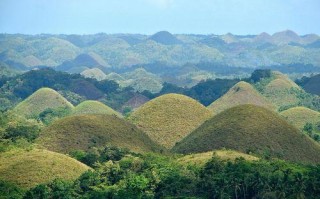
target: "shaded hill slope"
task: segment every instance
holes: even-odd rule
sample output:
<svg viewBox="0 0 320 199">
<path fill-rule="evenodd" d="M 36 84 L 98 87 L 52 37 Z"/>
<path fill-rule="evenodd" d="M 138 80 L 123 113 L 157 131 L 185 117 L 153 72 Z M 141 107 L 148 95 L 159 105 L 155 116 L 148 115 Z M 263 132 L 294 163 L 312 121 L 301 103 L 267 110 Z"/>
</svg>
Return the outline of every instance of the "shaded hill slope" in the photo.
<svg viewBox="0 0 320 199">
<path fill-rule="evenodd" d="M 107 115 L 80 115 L 78 116 L 72 116 L 64 118 L 54 122 L 48 127 L 43 130 L 37 142 L 50 150 L 59 152 L 68 153 L 77 150 L 87 150 L 91 147 L 98 147 L 108 145 L 110 145 L 122 148 L 127 148 L 136 152 L 140 152 L 159 151 L 161 148 L 156 144 L 143 132 L 128 122 L 115 116 Z"/>
<path fill-rule="evenodd" d="M 291 161 L 313 163 L 320 163 L 320 145 L 301 133 L 298 129 L 292 126 L 277 114 L 264 108 L 252 105 L 241 105 L 227 110 L 221 113 L 207 121 L 180 142 L 173 148 L 173 151 L 181 153 L 195 153 L 211 151 L 212 150 L 225 148 L 245 152 L 251 152 L 259 154 L 269 155 L 272 157 L 277 157 Z"/>
</svg>

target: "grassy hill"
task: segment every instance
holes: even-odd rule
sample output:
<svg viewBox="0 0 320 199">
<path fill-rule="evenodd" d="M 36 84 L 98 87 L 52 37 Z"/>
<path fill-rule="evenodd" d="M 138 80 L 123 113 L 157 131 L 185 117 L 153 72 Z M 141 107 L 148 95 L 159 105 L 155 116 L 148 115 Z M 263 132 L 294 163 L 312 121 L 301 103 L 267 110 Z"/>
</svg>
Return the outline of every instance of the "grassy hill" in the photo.
<svg viewBox="0 0 320 199">
<path fill-rule="evenodd" d="M 170 33 L 166 31 L 160 31 L 153 35 L 148 38 L 150 39 L 164 45 L 175 45 L 183 43 L 173 35 Z"/>
<path fill-rule="evenodd" d="M 174 147 L 175 143 L 179 141 L 200 125 L 206 120 L 212 116 L 209 110 L 198 102 L 186 96 L 177 94 L 166 94 L 152 100 L 146 103 L 139 108 L 130 115 L 129 120 L 133 122 L 138 127 L 148 134 L 150 138 L 167 148 Z"/>
<path fill-rule="evenodd" d="M 320 96 L 320 74 L 309 77 L 303 77 L 300 81 L 299 79 L 298 84 L 304 88 L 307 92 L 318 95 Z M 320 43 L 320 40 L 319 41 Z"/>
<path fill-rule="evenodd" d="M 49 126 L 43 130 L 37 142 L 41 145 L 49 149 L 49 150 L 66 153 L 76 150 L 87 150 L 91 147 L 97 146 L 98 147 L 107 145 L 111 145 L 123 148 L 127 148 L 136 152 L 141 152 L 158 151 L 159 147 L 144 133 L 128 122 L 115 116 L 107 115 L 80 115 L 76 116 L 72 116 L 64 118 L 54 122 Z"/>
<path fill-rule="evenodd" d="M 36 117 L 42 112 L 49 108 L 53 109 L 62 108 L 69 109 L 69 110 L 73 109 L 73 105 L 57 92 L 55 90 L 48 88 L 41 88 L 35 92 L 30 96 L 15 107 L 14 110 L 17 114 L 22 115 L 28 118 L 35 117 Z"/>
<path fill-rule="evenodd" d="M 259 82 L 255 84 L 256 88 L 271 102 L 276 106 L 277 106 L 280 111 L 285 110 L 292 107 L 299 106 L 305 106 L 314 109 L 319 109 L 318 104 L 319 99 L 312 95 L 307 93 L 285 75 L 279 72 L 274 71 L 270 78 L 263 79 Z"/>
<path fill-rule="evenodd" d="M 302 130 L 306 123 L 308 123 L 315 124 L 320 123 L 320 113 L 318 112 L 305 107 L 295 107 L 281 112 L 280 114 L 293 125 Z"/>
<path fill-rule="evenodd" d="M 298 162 L 319 163 L 320 161 L 320 145 L 312 140 L 297 129 L 291 125 L 277 114 L 264 108 L 252 105 L 240 105 L 227 110 L 219 114 L 207 121 L 180 142 L 173 148 L 173 152 L 186 153 L 195 153 L 211 151 L 212 150 L 225 148 L 245 152 L 251 152 Z"/>
<path fill-rule="evenodd" d="M 20 187 L 25 189 L 33 187 L 38 184 L 47 183 L 57 178 L 61 179 L 70 180 L 74 180 L 80 176 L 84 172 L 89 169 L 89 167 L 76 160 L 69 157 L 65 155 L 45 150 L 35 149 L 31 150 L 11 150 L 6 152 L 0 153 L 0 179 L 3 180 L 14 183 Z"/>
<path fill-rule="evenodd" d="M 235 85 L 224 95 L 220 98 L 215 101 L 207 107 L 215 114 L 217 114 L 227 109 L 238 105 L 247 104 L 251 104 L 264 107 L 271 110 L 275 110 L 276 109 L 271 103 L 255 90 L 253 86 L 252 86 L 248 83 L 241 81 Z"/>
<path fill-rule="evenodd" d="M 246 160 L 251 161 L 260 160 L 257 157 L 243 153 L 237 151 L 229 150 L 215 150 L 210 152 L 198 153 L 194 154 L 186 155 L 178 159 L 178 162 L 185 164 L 197 165 L 202 166 L 207 162 L 213 157 L 217 157 L 223 160 L 229 160 L 233 161 L 237 158 L 243 158 Z"/>
<path fill-rule="evenodd" d="M 106 79 L 106 75 L 103 71 L 98 68 L 93 68 L 91 69 L 87 69 L 81 72 L 80 74 L 85 77 L 88 78 L 93 78 L 98 80 L 99 81 Z"/>
<path fill-rule="evenodd" d="M 102 103 L 98 101 L 90 100 L 88 100 L 81 103 L 74 108 L 72 112 L 73 115 L 90 114 L 102 114 L 111 115 L 115 115 L 119 117 L 122 117 L 122 115 L 116 111 Z"/>
</svg>

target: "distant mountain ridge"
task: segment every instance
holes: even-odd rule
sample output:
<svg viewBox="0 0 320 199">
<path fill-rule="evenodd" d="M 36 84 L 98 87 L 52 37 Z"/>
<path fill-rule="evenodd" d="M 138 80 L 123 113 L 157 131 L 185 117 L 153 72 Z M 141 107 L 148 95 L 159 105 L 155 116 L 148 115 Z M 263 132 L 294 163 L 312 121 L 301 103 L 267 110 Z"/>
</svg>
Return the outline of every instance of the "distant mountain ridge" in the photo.
<svg viewBox="0 0 320 199">
<path fill-rule="evenodd" d="M 91 35 L 32 35 L 10 34 L 0 34 L 0 62 L 9 63 L 14 66 L 27 69 L 37 67 L 49 66 L 65 71 L 76 71 L 73 67 L 86 67 L 90 68 L 97 67 L 106 72 L 107 68 L 111 67 L 116 68 L 125 68 L 136 65 L 142 65 L 161 62 L 171 66 L 181 66 L 188 63 L 193 63 L 208 62 L 237 67 L 251 67 L 251 68 L 285 64 L 310 64 L 320 68 L 320 62 L 318 58 L 320 53 L 319 46 L 320 39 L 319 35 L 313 34 L 309 34 L 301 36 L 290 30 L 286 30 L 271 35 L 265 32 L 257 35 L 237 35 L 230 33 L 222 35 L 217 35 L 173 34 L 167 31 L 161 31 L 152 35 L 130 34 L 106 34 L 102 33 Z"/>
</svg>

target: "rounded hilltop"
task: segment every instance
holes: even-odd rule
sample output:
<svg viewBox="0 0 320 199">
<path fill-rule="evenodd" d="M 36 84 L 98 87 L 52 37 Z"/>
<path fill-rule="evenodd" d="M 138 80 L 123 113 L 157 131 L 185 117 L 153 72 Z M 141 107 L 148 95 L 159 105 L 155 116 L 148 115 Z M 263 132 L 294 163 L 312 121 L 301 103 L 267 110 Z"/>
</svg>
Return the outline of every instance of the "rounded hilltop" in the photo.
<svg viewBox="0 0 320 199">
<path fill-rule="evenodd" d="M 38 144 L 50 150 L 58 152 L 67 153 L 77 150 L 82 150 L 86 151 L 91 147 L 102 147 L 108 145 L 110 145 L 122 148 L 127 148 L 135 152 L 150 152 L 152 151 L 157 152 L 163 149 L 155 143 L 143 132 L 130 123 L 116 116 L 112 115 L 99 114 L 97 115 L 81 115 L 71 116 L 55 121 L 51 125 L 44 129 L 37 140 Z"/>
<path fill-rule="evenodd" d="M 132 122 L 139 128 L 146 132 L 149 137 L 156 142 L 165 147 L 169 149 L 175 145 L 175 143 L 179 141 L 186 136 L 192 131 L 212 116 L 209 110 L 201 104 L 195 100 L 186 96 L 178 94 L 167 94 L 156 98 L 146 103 L 137 109 L 130 115 L 128 119 Z"/>
<path fill-rule="evenodd" d="M 320 145 L 301 133 L 298 129 L 292 126 L 279 115 L 262 107 L 251 105 L 241 105 L 229 109 L 219 114 L 207 121 L 180 142 L 171 150 L 180 153 L 194 153 L 205 152 L 224 148 L 247 153 L 249 152 L 262 155 L 268 154 L 270 156 L 297 162 L 316 163 L 320 161 Z"/>
</svg>

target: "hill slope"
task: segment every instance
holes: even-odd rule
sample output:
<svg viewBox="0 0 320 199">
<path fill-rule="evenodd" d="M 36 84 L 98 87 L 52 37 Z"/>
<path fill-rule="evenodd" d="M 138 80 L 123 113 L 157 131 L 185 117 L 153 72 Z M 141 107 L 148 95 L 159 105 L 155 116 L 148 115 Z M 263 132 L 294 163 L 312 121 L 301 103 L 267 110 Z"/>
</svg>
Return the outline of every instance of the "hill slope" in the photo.
<svg viewBox="0 0 320 199">
<path fill-rule="evenodd" d="M 251 161 L 260 160 L 257 157 L 243 153 L 237 151 L 229 150 L 217 150 L 213 151 L 201 153 L 198 153 L 194 154 L 186 155 L 178 159 L 178 162 L 183 164 L 187 164 L 196 165 L 202 166 L 211 159 L 213 158 L 211 157 L 217 157 L 223 160 L 229 160 L 233 161 L 237 158 L 243 158 L 246 160 Z"/>
<path fill-rule="evenodd" d="M 116 111 L 102 103 L 98 101 L 90 100 L 88 100 L 81 103 L 74 108 L 72 112 L 73 115 L 90 114 L 102 114 L 111 115 L 115 115 L 119 117 L 122 117 L 122 115 Z"/>
<path fill-rule="evenodd" d="M 144 133 L 133 125 L 115 116 L 107 115 L 81 115 L 77 116 L 72 116 L 58 120 L 53 123 L 48 127 L 44 129 L 37 142 L 50 150 L 54 151 L 67 153 L 76 150 L 86 150 L 94 146 L 98 147 L 100 146 L 111 145 L 123 148 L 127 148 L 133 151 L 138 152 L 158 151 L 158 146 Z"/>
<path fill-rule="evenodd" d="M 248 83 L 241 81 L 232 87 L 227 93 L 217 100 L 212 103 L 207 107 L 215 114 L 217 114 L 227 109 L 238 105 L 247 104 L 251 104 L 264 107 L 270 110 L 274 110 L 276 108 L 269 102 L 260 94 Z"/>
<path fill-rule="evenodd" d="M 257 84 L 260 84 L 260 89 L 263 96 L 264 96 L 271 102 L 276 106 L 277 106 L 279 110 L 288 109 L 286 108 L 291 107 L 300 105 L 307 106 L 311 106 L 308 104 L 312 104 L 313 99 L 314 97 L 310 95 L 309 95 L 294 82 L 291 80 L 285 75 L 279 72 L 274 71 L 271 78 L 264 79 L 260 82 Z"/>
<path fill-rule="evenodd" d="M 65 155 L 45 150 L 35 149 L 30 151 L 20 150 L 13 150 L 6 152 L 0 154 L 0 179 L 11 182 L 23 188 L 30 188 L 35 186 L 38 184 L 47 183 L 57 178 L 68 180 L 74 180 L 80 176 L 84 172 L 89 169 L 89 167 L 76 160 L 69 157 Z"/>
<path fill-rule="evenodd" d="M 138 126 L 137 127 L 141 129 L 148 134 L 150 138 L 167 148 L 174 147 L 175 143 L 179 141 L 200 125 L 206 120 L 212 116 L 209 110 L 198 102 L 190 98 L 183 95 L 173 94 L 166 94 L 152 100 L 146 103 L 139 108 L 130 115 L 129 120 Z"/>
<path fill-rule="evenodd" d="M 241 105 L 227 110 L 221 113 L 207 121 L 175 146 L 172 151 L 183 153 L 194 153 L 212 151 L 210 150 L 225 148 L 245 152 L 252 152 L 260 154 L 268 154 L 272 157 L 277 157 L 288 160 L 297 162 L 320 163 L 320 145 L 316 143 L 306 136 L 301 133 L 298 129 L 288 124 L 289 123 L 275 113 L 264 108 L 252 105 Z"/>
<path fill-rule="evenodd" d="M 298 82 L 303 88 L 305 90 L 310 93 L 315 94 L 320 96 L 320 74 L 310 77 L 305 77 L 300 80 L 300 82 Z"/>
<path fill-rule="evenodd" d="M 106 79 L 106 75 L 103 71 L 98 68 L 93 68 L 91 69 L 87 69 L 81 72 L 80 74 L 85 77 L 88 78 L 93 78 L 98 80 L 99 81 Z"/>
<path fill-rule="evenodd" d="M 14 108 L 14 112 L 15 112 L 28 118 L 38 116 L 40 113 L 49 108 L 54 109 L 59 108 L 72 109 L 73 105 L 57 92 L 55 90 L 48 88 L 41 88 L 35 92 L 30 96 L 26 99 L 20 103 Z"/>
<path fill-rule="evenodd" d="M 175 36 L 170 33 L 166 31 L 161 31 L 149 37 L 149 39 L 153 40 L 164 45 L 170 45 L 181 44 L 182 42 L 175 37 Z"/>
<path fill-rule="evenodd" d="M 293 107 L 295 108 L 291 108 L 280 113 L 281 115 L 293 125 L 302 130 L 306 123 L 317 124 L 319 121 L 320 123 L 320 113 L 318 112 L 305 107 Z"/>
</svg>

